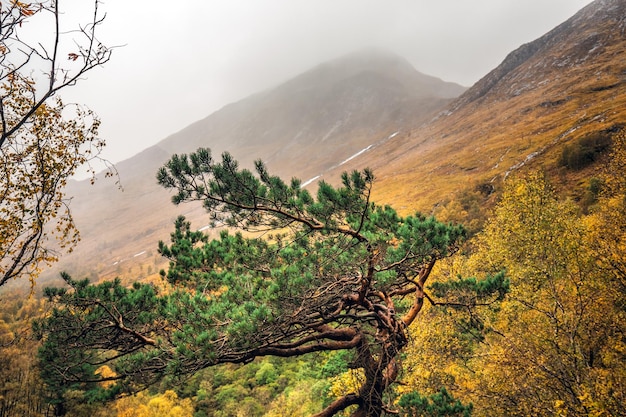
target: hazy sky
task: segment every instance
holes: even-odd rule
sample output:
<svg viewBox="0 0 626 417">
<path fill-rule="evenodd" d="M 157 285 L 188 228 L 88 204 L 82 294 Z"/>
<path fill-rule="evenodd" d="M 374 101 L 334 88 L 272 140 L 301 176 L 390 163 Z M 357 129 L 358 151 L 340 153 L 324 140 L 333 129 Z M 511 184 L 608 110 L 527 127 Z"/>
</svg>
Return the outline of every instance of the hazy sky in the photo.
<svg viewBox="0 0 626 417">
<path fill-rule="evenodd" d="M 587 0 L 256 0 L 102 0 L 100 8 L 108 13 L 99 37 L 108 45 L 125 45 L 114 51 L 112 60 L 103 67 L 92 71 L 86 80 L 62 94 L 66 101 L 76 101 L 87 105 L 98 113 L 102 120 L 101 135 L 108 143 L 104 156 L 114 162 L 127 158 L 230 103 L 276 85 L 322 62 L 370 46 L 387 49 L 407 58 L 418 71 L 467 86 L 471 85 L 494 68 L 514 49 L 539 37 L 567 19 L 591 1 Z M 80 7 L 91 2 L 87 0 L 62 0 L 62 7 Z"/>
</svg>

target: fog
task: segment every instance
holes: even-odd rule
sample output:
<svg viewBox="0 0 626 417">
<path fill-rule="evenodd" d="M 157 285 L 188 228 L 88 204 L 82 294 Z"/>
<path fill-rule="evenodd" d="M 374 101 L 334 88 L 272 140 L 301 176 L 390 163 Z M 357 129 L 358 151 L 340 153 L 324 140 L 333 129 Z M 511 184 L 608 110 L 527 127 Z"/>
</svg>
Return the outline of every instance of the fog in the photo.
<svg viewBox="0 0 626 417">
<path fill-rule="evenodd" d="M 99 7 L 107 14 L 98 37 L 108 45 L 117 45 L 110 62 L 90 73 L 87 79 L 61 94 L 69 100 L 85 104 L 94 110 L 102 120 L 101 134 L 108 144 L 103 156 L 114 162 L 127 158 L 227 104 L 276 85 L 322 62 L 368 47 L 382 48 L 398 54 L 409 60 L 418 71 L 469 87 L 496 66 L 514 49 L 539 37 L 570 17 L 587 4 L 589 0 L 399 0 L 382 1 L 364 0 L 212 0 L 144 1 L 104 0 Z M 66 19 L 91 2 L 85 0 L 67 0 L 61 4 L 67 9 Z"/>
</svg>

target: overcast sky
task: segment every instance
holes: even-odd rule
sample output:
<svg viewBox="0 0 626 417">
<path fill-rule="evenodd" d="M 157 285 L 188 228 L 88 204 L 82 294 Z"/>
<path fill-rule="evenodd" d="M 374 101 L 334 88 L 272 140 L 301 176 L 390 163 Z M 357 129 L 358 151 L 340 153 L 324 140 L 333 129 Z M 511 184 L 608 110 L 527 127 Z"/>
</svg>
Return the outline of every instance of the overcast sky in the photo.
<svg viewBox="0 0 626 417">
<path fill-rule="evenodd" d="M 114 51 L 112 60 L 103 67 L 92 71 L 86 80 L 62 94 L 66 101 L 82 102 L 96 111 L 102 120 L 101 135 L 108 143 L 104 156 L 114 162 L 125 159 L 230 103 L 279 84 L 320 63 L 369 46 L 384 48 L 407 58 L 418 71 L 469 87 L 495 67 L 514 49 L 541 36 L 573 15 L 592 0 L 262 0 L 101 0 L 101 9 L 107 13 L 99 38 L 109 45 L 125 45 Z M 64 0 L 65 7 L 91 3 L 86 0 Z"/>
</svg>

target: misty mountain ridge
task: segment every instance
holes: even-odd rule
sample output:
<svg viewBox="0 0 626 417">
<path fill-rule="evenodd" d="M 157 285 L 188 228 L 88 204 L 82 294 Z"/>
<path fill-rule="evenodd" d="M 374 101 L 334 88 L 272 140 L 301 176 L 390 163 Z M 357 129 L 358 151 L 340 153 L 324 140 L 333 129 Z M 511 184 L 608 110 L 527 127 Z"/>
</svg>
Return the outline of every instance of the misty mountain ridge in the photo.
<svg viewBox="0 0 626 417">
<path fill-rule="evenodd" d="M 598 0 L 584 7 L 575 15 L 538 39 L 523 45 L 509 54 L 502 63 L 480 80 L 463 94 L 453 107 L 477 100 L 489 94 L 497 93 L 500 100 L 505 100 L 531 90 L 544 87 L 548 84 L 559 82 L 565 70 L 588 69 L 587 64 L 591 64 L 606 52 L 606 47 L 624 38 L 626 31 L 625 3 L 621 0 Z"/>
<path fill-rule="evenodd" d="M 357 147 L 352 146 L 355 133 L 361 131 L 368 135 L 384 127 L 387 132 L 392 122 L 405 129 L 421 124 L 429 118 L 424 115 L 429 114 L 460 95 L 466 87 L 417 72 L 406 59 L 389 52 L 372 48 L 353 53 L 322 64 L 278 86 L 225 106 L 221 109 L 175 133 L 134 156 L 117 164 L 120 174 L 128 180 L 143 171 L 140 167 L 160 159 L 153 167 L 159 167 L 171 154 L 192 152 L 200 146 L 209 147 L 218 155 L 225 150 L 233 151 L 241 146 L 257 148 L 257 155 L 241 155 L 242 160 L 248 162 L 259 157 L 271 164 L 273 157 L 272 150 L 280 154 L 299 145 L 331 143 L 339 148 L 331 151 L 346 158 L 361 145 L 360 139 Z"/>
<path fill-rule="evenodd" d="M 156 184 L 155 171 L 174 153 L 189 153 L 201 146 L 211 148 L 216 159 L 226 149 L 247 168 L 256 159 L 266 160 L 270 172 L 287 178 L 296 176 L 313 185 L 321 177 L 333 183 L 342 171 L 372 167 L 377 177 L 373 198 L 378 202 L 392 204 L 404 213 L 418 209 L 429 213 L 453 197 L 457 191 L 475 187 L 489 191 L 499 188 L 505 176 L 530 167 L 542 167 L 553 172 L 573 194 L 583 186 L 590 172 L 564 172 L 555 164 L 564 146 L 595 132 L 613 131 L 626 123 L 626 39 L 625 32 L 626 0 L 597 0 L 545 35 L 511 52 L 503 62 L 469 89 L 418 73 L 403 58 L 378 50 L 361 51 L 318 66 L 278 86 L 229 105 L 117 165 L 126 192 L 120 193 L 110 181 L 99 181 L 93 187 L 84 182 L 71 184 L 67 192 L 75 197 L 71 206 L 84 239 L 74 253 L 65 257 L 57 269 L 86 273 L 97 271 L 101 278 L 124 274 L 135 279 L 152 273 L 129 266 L 163 261 L 156 253 L 157 240 L 167 240 L 176 216 L 184 213 L 198 230 L 205 228 L 207 215 L 199 205 L 172 206 L 169 193 Z"/>
<path fill-rule="evenodd" d="M 66 269 L 85 269 L 95 256 L 101 264 L 99 269 L 105 269 L 122 260 L 156 247 L 157 240 L 166 240 L 176 216 L 183 213 L 201 228 L 207 216 L 198 205 L 173 206 L 170 201 L 170 193 L 158 186 L 155 179 L 156 171 L 175 153 L 190 153 L 201 147 L 209 147 L 216 159 L 227 150 L 244 166 L 251 167 L 254 160 L 261 159 L 267 163 L 270 172 L 288 178 L 295 176 L 309 182 L 397 136 L 399 132 L 419 126 L 430 120 L 466 88 L 419 73 L 403 58 L 385 51 L 367 49 L 324 63 L 280 85 L 226 106 L 117 165 L 124 192 L 120 192 L 112 181 L 99 179 L 93 187 L 88 181 L 72 182 L 68 188 L 68 195 L 73 196 L 72 210 L 83 239 L 73 254 L 66 257 L 60 266 Z"/>
<path fill-rule="evenodd" d="M 156 144 L 168 153 L 184 153 L 193 151 L 201 146 L 210 147 L 216 155 L 228 149 L 244 164 L 250 164 L 253 159 L 262 158 L 278 175 L 295 175 L 298 171 L 303 178 L 319 172 L 317 165 L 328 168 L 362 148 L 371 144 L 372 137 L 383 136 L 401 128 L 415 127 L 428 120 L 430 115 L 466 89 L 460 86 L 418 73 L 405 59 L 391 53 L 370 49 L 351 54 L 320 65 L 274 88 L 229 105 Z M 307 146 L 315 146 L 315 152 L 311 153 Z M 235 152 L 240 147 L 244 148 L 244 152 Z"/>
<path fill-rule="evenodd" d="M 482 185 L 486 190 L 499 186 L 505 177 L 530 166 L 551 170 L 575 198 L 589 172 L 559 172 L 557 161 L 564 147 L 594 134 L 607 134 L 626 127 L 626 0 L 596 0 L 543 36 L 512 51 L 501 63 L 450 104 L 429 123 L 411 131 L 380 149 L 375 149 L 343 169 L 361 166 L 371 166 L 379 176 L 375 198 L 413 209 L 429 210 L 451 198 L 455 190 Z M 426 181 L 430 186 L 406 188 L 406 184 L 422 184 Z"/>
<path fill-rule="evenodd" d="M 378 74 L 393 77 L 395 83 L 399 84 L 408 92 L 417 97 L 431 97 L 456 98 L 467 89 L 455 83 L 445 82 L 438 78 L 420 73 L 404 58 L 388 51 L 375 48 L 367 48 L 321 64 L 310 70 L 286 82 L 276 89 L 285 90 L 294 93 L 301 91 L 308 92 L 313 88 L 318 87 L 321 81 L 327 84 L 334 84 L 362 74 Z"/>
</svg>

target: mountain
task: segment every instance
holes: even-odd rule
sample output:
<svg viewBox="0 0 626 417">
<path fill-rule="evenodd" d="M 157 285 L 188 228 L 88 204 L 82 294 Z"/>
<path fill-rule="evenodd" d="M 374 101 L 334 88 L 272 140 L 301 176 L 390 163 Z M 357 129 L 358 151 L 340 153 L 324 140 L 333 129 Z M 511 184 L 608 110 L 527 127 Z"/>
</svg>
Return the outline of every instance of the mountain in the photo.
<svg viewBox="0 0 626 417">
<path fill-rule="evenodd" d="M 365 50 L 323 64 L 275 88 L 230 105 L 156 145 L 170 153 L 192 151 L 201 146 L 209 146 L 218 154 L 228 149 L 246 164 L 260 157 L 279 175 L 298 175 L 304 178 L 331 167 L 338 161 L 346 158 L 363 147 L 371 144 L 376 135 L 383 135 L 395 128 L 406 128 L 419 125 L 451 99 L 461 94 L 465 88 L 417 72 L 407 61 L 395 55 L 376 50 Z"/>
<path fill-rule="evenodd" d="M 371 49 L 354 53 L 320 65 L 276 87 L 229 105 L 163 140 L 117 166 L 124 191 L 120 192 L 112 181 L 100 179 L 93 186 L 87 181 L 70 183 L 67 194 L 73 197 L 71 207 L 82 236 L 82 242 L 51 274 L 61 269 L 83 274 L 96 271 L 112 274 L 121 273 L 143 262 L 154 263 L 148 272 L 155 272 L 161 261 L 155 250 L 158 240 L 167 240 L 177 214 L 185 214 L 198 228 L 205 225 L 206 215 L 199 206 L 172 206 L 168 192 L 155 183 L 156 170 L 175 153 L 189 153 L 200 147 L 210 147 L 217 158 L 224 151 L 229 151 L 245 166 L 250 167 L 255 159 L 263 159 L 272 173 L 287 177 L 296 176 L 306 181 L 332 169 L 374 144 L 383 142 L 399 131 L 413 128 L 431 119 L 455 98 L 465 91 L 464 87 L 419 73 L 403 58 L 383 51 Z"/>
<path fill-rule="evenodd" d="M 71 272 L 98 271 L 103 276 L 126 275 L 135 279 L 155 272 L 163 264 L 155 249 L 157 240 L 167 240 L 175 215 L 186 214 L 197 228 L 202 228 L 206 217 L 201 208 L 188 205 L 176 207 L 169 202 L 169 194 L 155 184 L 155 170 L 174 153 L 190 152 L 201 146 L 213 148 L 215 156 L 227 149 L 247 167 L 256 158 L 264 159 L 273 173 L 288 177 L 295 175 L 307 182 L 321 177 L 335 182 L 342 171 L 370 166 L 377 177 L 373 198 L 380 203 L 390 203 L 404 213 L 418 209 L 430 213 L 465 190 L 478 191 L 486 201 L 493 198 L 507 177 L 528 168 L 543 168 L 574 198 L 578 198 L 598 168 L 598 164 L 581 169 L 568 169 L 559 163 L 563 150 L 597 134 L 606 138 L 626 124 L 626 0 L 597 0 L 545 35 L 512 51 L 502 63 L 468 90 L 416 72 L 404 59 L 377 50 L 362 51 L 321 65 L 277 87 L 229 105 L 118 165 L 125 191 L 119 193 L 110 182 L 99 181 L 92 187 L 85 183 L 73 183 L 68 191 L 76 196 L 71 204 L 84 240 L 60 267 Z"/>
<path fill-rule="evenodd" d="M 417 209 L 429 212 L 452 197 L 460 190 L 469 188 L 486 190 L 487 194 L 500 186 L 507 176 L 520 170 L 539 167 L 553 173 L 555 178 L 574 198 L 579 198 L 595 166 L 585 170 L 569 170 L 559 167 L 558 161 L 564 149 L 596 135 L 607 137 L 626 126 L 626 0 L 597 0 L 537 40 L 521 46 L 506 57 L 503 62 L 450 104 L 431 121 L 417 128 L 404 130 L 394 140 L 377 147 L 341 168 L 346 169 L 371 166 L 379 179 L 374 191 L 376 200 L 404 207 L 407 211 Z M 338 172 L 330 172 L 328 176 L 337 176 Z"/>
</svg>

